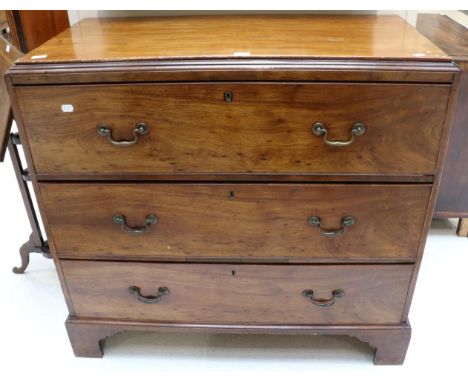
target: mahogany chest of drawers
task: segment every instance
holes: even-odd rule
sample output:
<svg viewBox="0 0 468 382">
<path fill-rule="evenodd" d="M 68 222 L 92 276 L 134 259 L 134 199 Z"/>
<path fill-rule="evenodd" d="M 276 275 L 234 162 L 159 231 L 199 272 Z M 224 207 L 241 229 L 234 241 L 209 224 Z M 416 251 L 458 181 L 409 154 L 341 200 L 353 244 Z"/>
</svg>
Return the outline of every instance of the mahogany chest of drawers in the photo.
<svg viewBox="0 0 468 382">
<path fill-rule="evenodd" d="M 458 77 L 458 68 L 438 49 L 397 16 L 215 16 L 141 19 L 84 20 L 19 60 L 5 75 L 32 179 L 70 315 L 65 324 L 76 356 L 101 357 L 104 338 L 126 330 L 159 330 L 346 335 L 355 336 L 376 348 L 375 364 L 402 364 L 410 338 L 408 313 L 434 205 Z"/>
</svg>

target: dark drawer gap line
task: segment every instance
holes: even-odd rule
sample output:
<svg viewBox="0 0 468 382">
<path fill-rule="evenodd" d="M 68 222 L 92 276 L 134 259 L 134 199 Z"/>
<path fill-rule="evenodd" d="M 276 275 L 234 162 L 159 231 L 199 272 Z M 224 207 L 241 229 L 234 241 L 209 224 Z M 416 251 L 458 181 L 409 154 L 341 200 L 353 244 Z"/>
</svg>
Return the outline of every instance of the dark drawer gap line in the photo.
<svg viewBox="0 0 468 382">
<path fill-rule="evenodd" d="M 417 182 L 411 181 L 405 182 L 400 180 L 398 181 L 374 181 L 370 180 L 366 181 L 350 181 L 344 180 L 338 181 L 334 180 L 332 181 L 322 180 L 314 181 L 292 180 L 271 180 L 265 181 L 251 180 L 253 181 L 245 180 L 162 180 L 130 180 L 126 179 L 122 180 L 100 180 L 96 179 L 90 180 L 86 179 L 80 180 L 45 180 L 40 179 L 38 183 L 61 184 L 81 184 L 85 183 L 94 184 L 185 184 L 189 185 L 206 184 L 232 185 L 239 184 L 263 184 L 267 185 L 280 184 L 302 184 L 306 185 L 323 184 L 337 184 L 358 185 L 362 184 L 383 185 L 432 185 L 433 181 L 427 181 Z"/>
</svg>

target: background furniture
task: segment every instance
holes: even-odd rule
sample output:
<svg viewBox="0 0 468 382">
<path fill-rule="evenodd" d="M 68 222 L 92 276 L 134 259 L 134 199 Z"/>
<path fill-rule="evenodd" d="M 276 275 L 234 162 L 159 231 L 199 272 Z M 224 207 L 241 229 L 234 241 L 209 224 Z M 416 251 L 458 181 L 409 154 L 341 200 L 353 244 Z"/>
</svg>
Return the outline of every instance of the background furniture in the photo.
<svg viewBox="0 0 468 382">
<path fill-rule="evenodd" d="M 66 10 L 9 10 L 4 11 L 11 31 L 12 41 L 21 51 L 27 53 L 38 46 L 69 27 L 68 14 Z"/>
<path fill-rule="evenodd" d="M 46 240 L 45 240 L 40 228 L 37 214 L 33 203 L 32 196 L 27 184 L 30 180 L 28 170 L 23 167 L 17 145 L 21 144 L 18 133 L 10 133 L 11 125 L 13 121 L 13 116 L 11 110 L 10 103 L 3 79 L 0 83 L 0 160 L 3 161 L 7 146 L 10 155 L 24 204 L 32 231 L 28 241 L 23 244 L 20 249 L 20 254 L 22 263 L 20 267 L 14 267 L 12 272 L 19 273 L 23 273 L 29 264 L 29 257 L 30 253 L 42 253 L 46 258 L 51 258 L 50 251 Z M 22 54 L 10 43 L 0 36 L 0 75 L 3 75 L 6 71 Z"/>
<path fill-rule="evenodd" d="M 76 356 L 101 357 L 103 339 L 125 330 L 177 330 L 256 333 L 341 334 L 356 336 L 376 348 L 375 364 L 402 364 L 410 338 L 409 309 L 433 211 L 446 145 L 459 70 L 449 57 L 398 17 L 352 16 L 223 16 L 119 20 L 84 20 L 17 61 L 6 77 L 32 180 L 70 313 L 66 326 Z"/>
<path fill-rule="evenodd" d="M 450 218 L 460 218 L 457 233 L 461 236 L 468 236 L 468 112 L 468 29 L 446 16 L 435 14 L 418 14 L 417 29 L 453 58 L 462 71 L 459 88 L 459 94 L 454 116 L 453 125 L 449 141 L 449 146 L 434 214 L 435 217 Z"/>
<path fill-rule="evenodd" d="M 21 144 L 18 133 L 10 134 L 10 130 L 13 120 L 10 104 L 3 77 L 8 68 L 23 54 L 18 50 L 20 46 L 25 53 L 34 48 L 68 27 L 68 17 L 66 11 L 0 11 L 0 74 L 1 78 L 0 83 L 0 162 L 2 162 L 7 148 L 8 147 L 20 190 L 32 231 L 29 240 L 20 247 L 20 254 L 22 263 L 20 267 L 13 267 L 14 273 L 23 273 L 28 266 L 30 253 L 42 253 L 46 258 L 51 258 L 49 247 L 40 228 L 38 217 L 27 182 L 30 181 L 28 170 L 22 164 L 17 145 Z"/>
</svg>

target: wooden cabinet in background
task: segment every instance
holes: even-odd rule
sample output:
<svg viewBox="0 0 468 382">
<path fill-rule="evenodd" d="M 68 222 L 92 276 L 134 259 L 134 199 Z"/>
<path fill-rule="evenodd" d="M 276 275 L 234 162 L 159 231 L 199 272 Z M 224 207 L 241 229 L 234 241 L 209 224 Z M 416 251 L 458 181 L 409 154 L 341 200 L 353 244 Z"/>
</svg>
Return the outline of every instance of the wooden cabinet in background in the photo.
<svg viewBox="0 0 468 382">
<path fill-rule="evenodd" d="M 459 84 L 459 93 L 453 117 L 453 122 L 445 164 L 443 170 L 434 216 L 444 218 L 459 218 L 458 235 L 463 236 L 468 236 L 468 29 L 446 16 L 435 14 L 419 14 L 417 21 L 417 29 L 453 58 L 461 70 L 461 76 Z"/>
<path fill-rule="evenodd" d="M 69 27 L 68 11 L 64 10 L 9 10 L 5 11 L 13 42 L 22 52 L 26 53 L 35 48 Z"/>
</svg>

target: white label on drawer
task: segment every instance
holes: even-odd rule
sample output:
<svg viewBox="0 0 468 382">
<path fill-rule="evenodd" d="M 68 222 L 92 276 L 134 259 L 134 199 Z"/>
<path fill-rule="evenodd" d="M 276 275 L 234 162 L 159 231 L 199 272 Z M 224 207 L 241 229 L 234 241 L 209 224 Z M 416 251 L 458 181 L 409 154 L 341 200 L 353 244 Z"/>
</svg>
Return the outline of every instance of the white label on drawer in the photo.
<svg viewBox="0 0 468 382">
<path fill-rule="evenodd" d="M 233 56 L 250 56 L 250 52 L 233 52 Z"/>
<path fill-rule="evenodd" d="M 73 112 L 74 110 L 74 109 L 73 105 L 69 104 L 62 104 L 61 107 L 62 112 L 67 113 Z"/>
<path fill-rule="evenodd" d="M 424 53 L 414 53 L 413 56 L 416 57 L 424 57 L 427 55 Z"/>
<path fill-rule="evenodd" d="M 6 46 L 6 52 L 9 53 L 11 48 L 11 47 L 8 43 Z"/>
<path fill-rule="evenodd" d="M 30 59 L 43 59 L 49 57 L 46 55 L 35 55 L 30 57 L 32 58 Z"/>
</svg>

